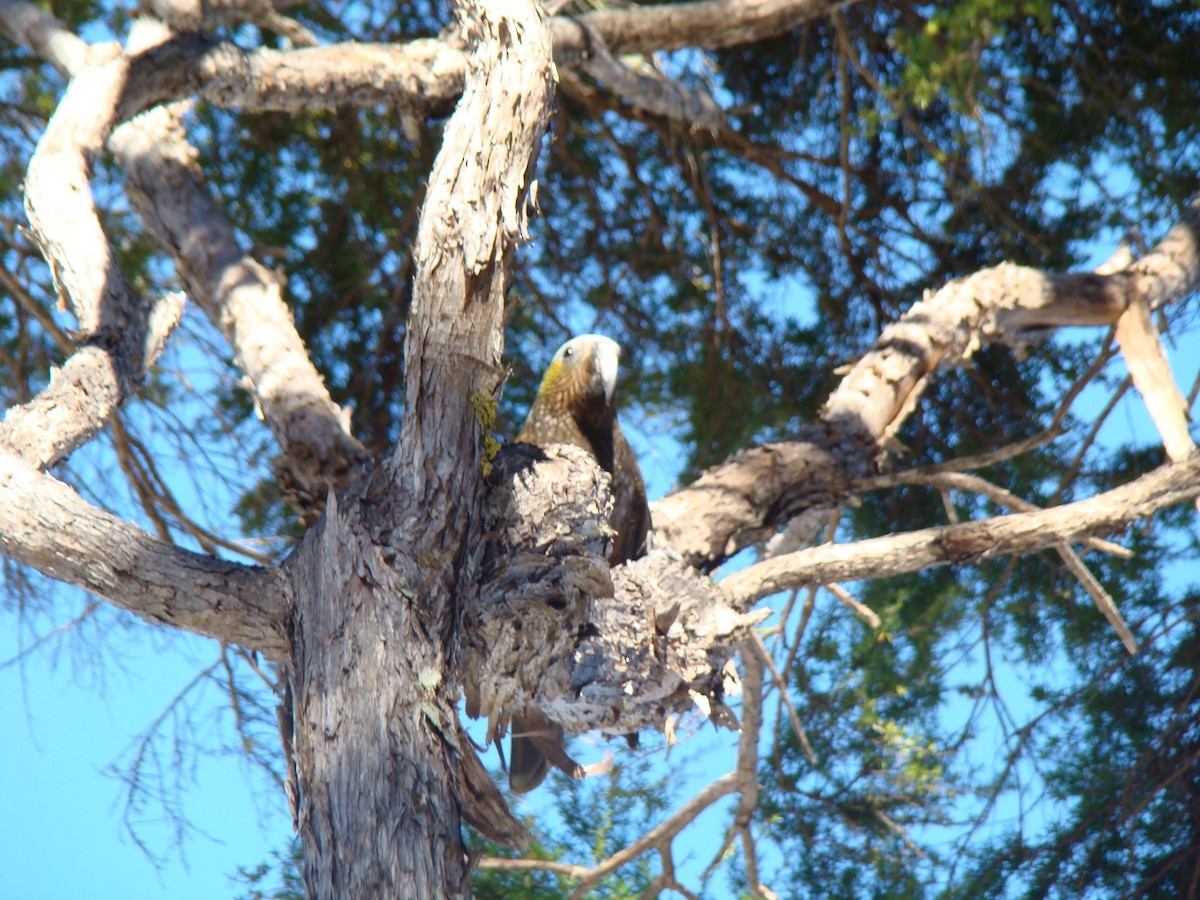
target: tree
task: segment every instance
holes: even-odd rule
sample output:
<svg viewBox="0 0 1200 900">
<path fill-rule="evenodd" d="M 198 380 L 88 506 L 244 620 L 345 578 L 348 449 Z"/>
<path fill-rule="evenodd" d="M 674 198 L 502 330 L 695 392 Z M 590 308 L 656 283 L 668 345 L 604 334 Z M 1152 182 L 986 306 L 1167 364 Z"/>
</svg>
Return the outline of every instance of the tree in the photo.
<svg viewBox="0 0 1200 900">
<path fill-rule="evenodd" d="M 957 3 L 953 8 L 798 0 L 608 7 L 546 15 L 532 2 L 411 8 L 151 1 L 135 23 L 85 3 L 48 14 L 20 0 L 0 5 L 16 102 L 5 112 L 6 179 L 24 183 L 29 232 L 5 235 L 6 416 L 0 428 L 0 538 L 10 559 L 157 623 L 210 637 L 270 662 L 307 890 L 313 896 L 458 896 L 471 884 L 463 821 L 496 845 L 528 843 L 459 720 L 459 699 L 498 736 L 514 709 L 534 700 L 571 732 L 668 730 L 695 707 L 721 726 L 740 725 L 737 764 L 626 849 L 591 868 L 554 860 L 484 861 L 485 870 L 560 872 L 585 888 L 640 852 L 658 853 L 650 890 L 688 891 L 674 870 L 673 841 L 701 809 L 737 796 L 724 850 L 740 840 L 739 877 L 747 893 L 767 895 L 756 835 L 785 849 L 776 887 L 881 894 L 1190 890 L 1197 871 L 1194 591 L 1167 583 L 1200 486 L 1200 466 L 1151 312 L 1179 330 L 1200 275 L 1195 46 L 1200 21 L 1188 3 Z M 604 564 L 606 479 L 577 451 L 495 451 L 496 422 L 527 402 L 540 356 L 593 316 L 627 344 L 633 408 L 677 415 L 690 482 L 654 504 L 654 554 L 611 570 Z M 295 535 L 279 552 L 258 552 L 195 521 L 157 467 L 134 410 L 179 416 L 169 434 L 232 454 L 245 471 L 223 477 L 247 535 Z M 1171 463 L 1132 445 L 1106 449 L 1071 405 L 1091 385 L 1104 385 L 1119 351 L 1152 413 Z M 228 346 L 210 364 L 231 374 L 195 408 L 156 360 L 173 342 L 213 351 L 180 325 L 185 298 Z M 1037 759 L 1046 793 L 1071 801 L 1053 829 L 974 838 L 998 801 Z M 68 461 L 97 441 L 108 442 L 156 536 L 107 508 L 118 501 L 72 475 Z M 1010 732 L 999 770 L 972 780 L 963 755 L 988 708 Z M 1077 665 L 1064 685 L 1035 677 L 1027 722 L 1005 713 L 1001 651 L 1025 674 Z M 1082 272 L 1082 245 L 1137 226 L 1159 240 Z M 774 315 L 765 299 L 785 284 L 811 287 L 813 316 Z M 913 835 L 929 825 L 959 828 L 945 860 L 922 850 Z M 1068 324 L 1110 332 L 1077 345 L 1046 338 Z M 250 425 L 257 413 L 270 431 L 271 473 L 251 465 L 265 438 Z M 86 43 L 78 32 L 101 20 L 125 43 Z M 973 704 L 957 727 L 944 718 L 956 689 Z M 736 710 L 725 694 L 736 655 L 744 694 Z M 758 604 L 786 591 L 773 629 Z M 707 576 L 744 550 L 744 567 L 715 581 Z M 817 608 L 818 585 L 843 602 Z M 1104 538 L 1131 527 L 1129 548 Z"/>
</svg>

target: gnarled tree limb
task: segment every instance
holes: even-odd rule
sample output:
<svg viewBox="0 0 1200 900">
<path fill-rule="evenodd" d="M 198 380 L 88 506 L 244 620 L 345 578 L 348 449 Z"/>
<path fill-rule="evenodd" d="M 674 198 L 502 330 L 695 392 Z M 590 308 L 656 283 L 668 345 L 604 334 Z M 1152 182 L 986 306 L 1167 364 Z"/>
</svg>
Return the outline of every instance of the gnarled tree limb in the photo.
<svg viewBox="0 0 1200 900">
<path fill-rule="evenodd" d="M 129 76 L 128 61 L 117 47 L 104 45 L 91 48 L 50 120 L 30 162 L 25 183 L 26 207 L 32 231 L 48 262 L 57 287 L 78 321 L 81 347 L 55 375 L 39 397 L 8 414 L 0 431 L 0 440 L 36 467 L 47 468 L 93 437 L 116 408 L 136 392 L 182 311 L 182 299 L 171 295 L 151 305 L 136 297 L 123 277 L 99 221 L 89 184 L 91 162 L 101 151 L 115 122 L 116 110 Z"/>
<path fill-rule="evenodd" d="M 0 548 L 5 554 L 56 579 L 81 587 L 150 621 L 249 647 L 277 660 L 286 656 L 285 609 L 281 580 L 276 569 L 248 566 L 185 550 L 155 539 L 130 523 L 88 503 L 71 488 L 48 475 L 38 473 L 11 453 L 0 450 Z"/>
<path fill-rule="evenodd" d="M 768 559 L 731 575 L 721 582 L 735 608 L 743 609 L 762 597 L 794 586 L 892 576 L 940 565 L 963 564 L 990 557 L 1033 552 L 1058 545 L 1077 542 L 1086 537 L 1116 531 L 1135 521 L 1200 496 L 1200 454 L 1194 454 L 1187 461 L 1165 465 L 1125 485 L 1081 501 L 1053 508 L 874 538 L 847 544 L 828 544 Z"/>
<path fill-rule="evenodd" d="M 853 366 L 826 404 L 821 424 L 804 429 L 795 441 L 746 450 L 704 473 L 697 481 L 652 505 L 655 546 L 671 548 L 696 565 L 713 567 L 737 549 L 774 530 L 783 519 L 804 509 L 845 500 L 845 482 L 870 475 L 884 439 L 896 430 L 935 371 L 961 363 L 986 342 L 1024 343 L 1031 330 L 1067 325 L 1104 325 L 1113 323 L 1125 309 L 1132 292 L 1151 297 L 1152 306 L 1181 300 L 1200 283 L 1200 203 L 1197 199 L 1186 208 L 1180 221 L 1150 253 L 1122 272 L 1105 275 L 1086 273 L 1061 275 L 1005 264 L 956 280 L 914 305 L 898 322 L 886 327 L 872 349 Z"/>
<path fill-rule="evenodd" d="M 149 228 L 170 251 L 189 294 L 232 346 L 251 394 L 281 447 L 276 466 L 282 496 L 308 518 L 316 518 L 329 490 L 342 491 L 367 462 L 366 449 L 350 434 L 348 416 L 333 402 L 296 329 L 292 315 L 282 296 L 281 277 L 241 250 L 234 230 L 211 195 L 181 124 L 182 109 L 175 105 L 150 110 L 115 130 L 108 144 L 127 173 L 130 195 Z M 131 38 L 161 39 L 164 35 L 143 19 Z"/>
</svg>

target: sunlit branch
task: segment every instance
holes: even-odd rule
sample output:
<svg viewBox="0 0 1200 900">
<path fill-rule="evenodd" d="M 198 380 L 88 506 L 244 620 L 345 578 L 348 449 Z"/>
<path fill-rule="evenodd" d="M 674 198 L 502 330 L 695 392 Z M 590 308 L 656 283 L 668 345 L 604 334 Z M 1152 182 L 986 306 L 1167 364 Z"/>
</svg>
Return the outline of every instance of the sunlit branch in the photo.
<svg viewBox="0 0 1200 900">
<path fill-rule="evenodd" d="M 0 441 L 20 453 L 29 464 L 44 468 L 64 459 L 70 452 L 93 437 L 116 408 L 137 390 L 182 312 L 183 298 L 172 294 L 150 304 L 135 296 L 123 277 L 99 221 L 89 184 L 90 163 L 100 152 L 114 123 L 116 107 L 129 75 L 127 61 L 116 47 L 90 52 L 86 64 L 77 71 L 39 141 L 28 168 L 25 187 L 27 213 L 34 236 L 53 272 L 56 285 L 78 320 L 79 348 L 52 377 L 49 385 L 29 403 L 10 411 L 0 429 Z M 0 7 L 0 15 L 19 13 L 24 7 Z"/>
<path fill-rule="evenodd" d="M 1036 551 L 1062 543 L 1076 542 L 1094 534 L 1114 531 L 1161 510 L 1200 496 L 1200 453 L 1184 462 L 1166 465 L 1123 486 L 1085 500 L 1050 509 L 921 530 L 845 544 L 829 544 L 766 560 L 726 577 L 722 584 L 736 607 L 743 608 L 758 599 L 797 585 L 886 577 L 943 565 L 959 565 L 990 557 Z"/>
<path fill-rule="evenodd" d="M 315 517 L 330 489 L 342 490 L 366 462 L 366 451 L 349 432 L 347 414 L 332 400 L 295 327 L 292 314 L 282 296 L 282 277 L 242 252 L 236 234 L 212 196 L 184 132 L 179 107 L 163 107 L 147 113 L 115 130 L 109 143 L 129 177 L 130 193 L 145 222 L 173 256 L 190 294 L 229 343 L 247 378 L 247 386 L 282 449 L 277 468 L 282 495 L 308 518 Z M 148 23 L 139 23 L 131 40 L 153 40 L 161 38 Z"/>
<path fill-rule="evenodd" d="M 48 475 L 38 473 L 7 452 L 0 452 L 0 548 L 5 554 L 56 579 L 83 588 L 148 620 L 258 649 L 270 658 L 280 658 L 286 646 L 283 624 L 284 608 L 275 570 L 245 566 L 194 553 L 157 540 L 126 521 L 86 502 L 75 491 Z"/>
</svg>

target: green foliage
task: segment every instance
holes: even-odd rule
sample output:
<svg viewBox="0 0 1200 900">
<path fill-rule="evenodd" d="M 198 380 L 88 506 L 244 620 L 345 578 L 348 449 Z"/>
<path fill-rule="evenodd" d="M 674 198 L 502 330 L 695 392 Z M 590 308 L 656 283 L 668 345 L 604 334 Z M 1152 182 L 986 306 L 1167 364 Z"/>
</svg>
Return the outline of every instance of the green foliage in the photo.
<svg viewBox="0 0 1200 900">
<path fill-rule="evenodd" d="M 302 873 L 303 857 L 301 844 L 298 838 L 291 841 L 285 851 L 276 851 L 272 853 L 271 861 L 248 868 L 240 868 L 232 880 L 245 886 L 247 891 L 238 895 L 238 900 L 306 900 Z"/>
</svg>

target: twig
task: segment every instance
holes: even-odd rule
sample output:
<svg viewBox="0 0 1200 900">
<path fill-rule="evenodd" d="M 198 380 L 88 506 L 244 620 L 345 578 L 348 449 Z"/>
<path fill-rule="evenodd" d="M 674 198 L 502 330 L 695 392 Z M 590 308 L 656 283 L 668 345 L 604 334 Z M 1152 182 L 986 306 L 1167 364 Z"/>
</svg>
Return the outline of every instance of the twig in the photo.
<svg viewBox="0 0 1200 900">
<path fill-rule="evenodd" d="M 780 688 L 781 696 L 787 708 L 793 729 L 810 763 L 815 764 L 816 760 L 815 754 L 800 721 L 798 714 L 788 692 L 786 683 L 777 669 L 771 656 L 761 638 L 756 631 L 751 630 L 749 639 L 750 643 L 760 658 L 770 670 L 775 684 Z"/>
<path fill-rule="evenodd" d="M 549 860 L 484 858 L 477 867 L 481 870 L 516 872 L 531 871 L 547 871 L 580 881 L 579 887 L 572 896 L 583 896 L 594 883 L 615 871 L 644 852 L 675 836 L 702 812 L 722 797 L 737 791 L 739 787 L 739 776 L 735 771 L 720 777 L 697 794 L 674 814 L 634 842 L 591 868 Z"/>
<path fill-rule="evenodd" d="M 874 630 L 881 627 L 882 621 L 876 613 L 860 601 L 855 598 L 838 583 L 828 583 L 823 586 L 858 617 Z"/>
</svg>

